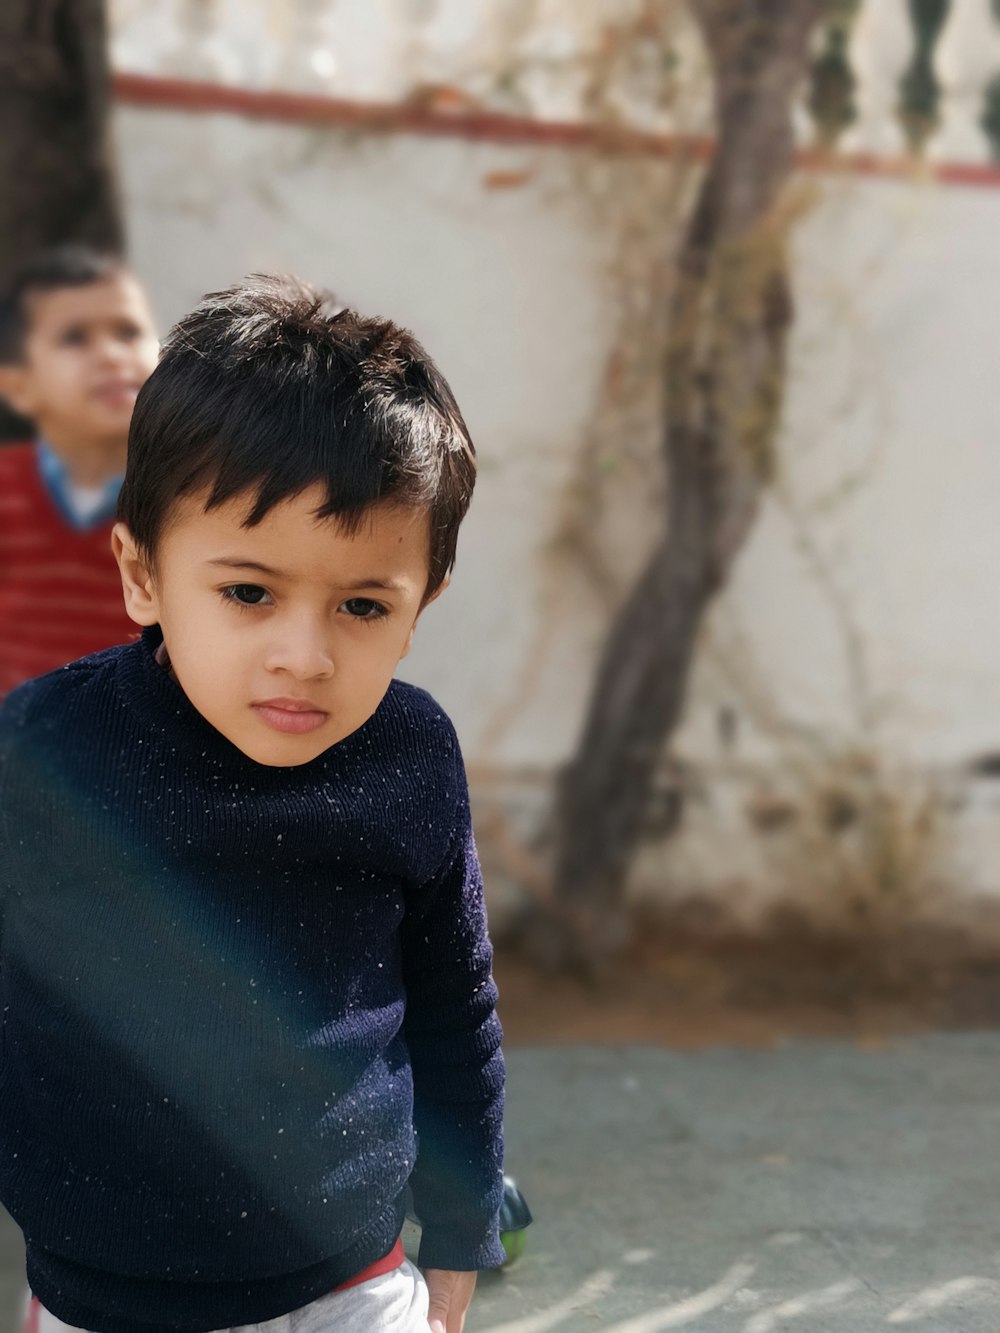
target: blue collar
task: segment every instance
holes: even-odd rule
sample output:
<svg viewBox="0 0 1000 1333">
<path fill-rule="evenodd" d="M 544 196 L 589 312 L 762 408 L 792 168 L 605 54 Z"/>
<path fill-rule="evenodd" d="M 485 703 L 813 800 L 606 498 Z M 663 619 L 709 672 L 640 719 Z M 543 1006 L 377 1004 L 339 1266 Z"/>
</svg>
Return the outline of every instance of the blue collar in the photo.
<svg viewBox="0 0 1000 1333">
<path fill-rule="evenodd" d="M 72 482 L 67 464 L 44 439 L 39 439 L 36 446 L 36 454 L 40 475 L 44 486 L 64 521 L 72 528 L 78 531 L 88 531 L 107 523 L 115 517 L 118 496 L 123 479 L 120 475 L 110 478 L 104 483 L 102 496 L 98 507 L 81 506 L 79 492 Z"/>
</svg>

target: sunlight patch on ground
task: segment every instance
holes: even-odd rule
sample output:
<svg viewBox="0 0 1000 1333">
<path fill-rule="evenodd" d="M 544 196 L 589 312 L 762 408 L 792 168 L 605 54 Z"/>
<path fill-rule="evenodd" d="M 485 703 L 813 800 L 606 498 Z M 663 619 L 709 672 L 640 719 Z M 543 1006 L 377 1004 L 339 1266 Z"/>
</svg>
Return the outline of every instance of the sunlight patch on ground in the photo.
<svg viewBox="0 0 1000 1333">
<path fill-rule="evenodd" d="M 809 1292 L 787 1299 L 772 1307 L 753 1316 L 745 1325 L 745 1333 L 771 1333 L 781 1325 L 781 1321 L 811 1313 L 817 1310 L 837 1306 L 856 1291 L 862 1284 L 854 1278 L 832 1284 L 815 1292 Z"/>
<path fill-rule="evenodd" d="M 1000 1295 L 1000 1283 L 992 1279 L 972 1276 L 965 1276 L 928 1288 L 909 1299 L 890 1313 L 885 1321 L 890 1324 L 903 1324 L 917 1321 L 952 1304 L 965 1302 L 970 1296 L 984 1296 L 988 1294 L 995 1299 Z"/>
<path fill-rule="evenodd" d="M 732 1265 L 716 1283 L 701 1292 L 681 1300 L 663 1309 L 649 1312 L 609 1327 L 607 1333 L 659 1333 L 663 1330 L 677 1328 L 695 1322 L 706 1314 L 719 1308 L 729 1302 L 746 1283 L 756 1270 L 755 1264 L 742 1260 Z"/>
<path fill-rule="evenodd" d="M 543 1311 L 490 1327 L 485 1333 L 547 1333 L 578 1313 L 581 1308 L 610 1293 L 613 1289 L 618 1274 L 611 1270 L 600 1270 L 567 1297 Z"/>
</svg>

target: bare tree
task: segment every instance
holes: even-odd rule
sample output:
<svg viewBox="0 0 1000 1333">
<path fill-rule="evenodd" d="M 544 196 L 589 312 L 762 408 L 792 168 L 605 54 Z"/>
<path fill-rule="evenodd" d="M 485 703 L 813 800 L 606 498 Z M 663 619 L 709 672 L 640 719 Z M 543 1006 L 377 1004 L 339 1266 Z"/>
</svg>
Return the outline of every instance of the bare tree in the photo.
<svg viewBox="0 0 1000 1333">
<path fill-rule="evenodd" d="M 713 68 L 717 143 L 680 250 L 666 355 L 663 452 L 668 474 L 663 536 L 611 627 L 602 652 L 578 749 L 560 778 L 557 803 L 555 883 L 551 910 L 533 926 L 538 948 L 552 961 L 597 962 L 621 945 L 625 933 L 624 892 L 658 763 L 682 712 L 691 661 L 704 612 L 724 582 L 754 523 L 771 470 L 785 382 L 786 348 L 792 313 L 785 245 L 788 218 L 783 195 L 793 167 L 792 107 L 809 67 L 812 36 L 830 0 L 693 0 Z"/>
<path fill-rule="evenodd" d="M 0 202 L 0 289 L 5 288 L 13 271 L 32 252 L 60 242 L 79 241 L 115 251 L 121 247 L 123 232 L 108 142 L 109 77 L 106 50 L 106 30 L 103 0 L 4 0 L 0 7 Z M 19 428 L 11 419 L 0 421 L 0 433 L 9 436 Z"/>
</svg>

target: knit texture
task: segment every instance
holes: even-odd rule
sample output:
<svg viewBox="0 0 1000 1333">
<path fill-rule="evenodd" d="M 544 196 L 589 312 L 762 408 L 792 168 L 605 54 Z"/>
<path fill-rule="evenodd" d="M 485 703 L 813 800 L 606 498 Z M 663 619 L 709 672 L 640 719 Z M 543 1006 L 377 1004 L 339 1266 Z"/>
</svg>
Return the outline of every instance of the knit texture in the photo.
<svg viewBox="0 0 1000 1333">
<path fill-rule="evenodd" d="M 134 639 L 137 630 L 125 613 L 120 575 L 110 547 L 112 522 L 101 523 L 86 531 L 75 531 L 61 515 L 42 481 L 34 444 L 0 447 L 0 697 L 23 681 L 112 644 Z"/>
<path fill-rule="evenodd" d="M 21 687 L 0 708 L 0 874 L 4 911 L 0 969 L 4 1018 L 0 1089 L 0 1198 L 26 1234 L 29 1281 L 44 1305 L 65 1322 L 102 1333 L 190 1333 L 264 1321 L 304 1305 L 379 1258 L 398 1236 L 408 1177 L 422 1221 L 421 1265 L 463 1269 L 500 1264 L 502 1060 L 488 937 L 462 761 L 452 726 L 427 693 L 396 681 L 365 726 L 306 765 L 276 769 L 254 763 L 205 722 L 154 658 L 160 632 L 151 630 L 137 643 L 105 651 Z"/>
</svg>

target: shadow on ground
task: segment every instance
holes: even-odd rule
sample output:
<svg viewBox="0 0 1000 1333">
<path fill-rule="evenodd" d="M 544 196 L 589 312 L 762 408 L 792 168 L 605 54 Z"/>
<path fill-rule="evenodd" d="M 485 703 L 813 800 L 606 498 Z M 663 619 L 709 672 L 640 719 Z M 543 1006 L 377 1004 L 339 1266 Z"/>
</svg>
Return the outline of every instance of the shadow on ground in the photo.
<svg viewBox="0 0 1000 1333">
<path fill-rule="evenodd" d="M 1000 1034 L 947 1033 L 893 1040 L 874 1050 L 839 1041 L 794 1041 L 769 1050 L 717 1048 L 686 1052 L 646 1046 L 573 1046 L 515 1049 L 509 1053 L 508 1161 L 537 1213 L 524 1258 L 505 1274 L 484 1274 L 466 1333 L 581 1333 L 653 1333 L 681 1327 L 704 1333 L 871 1333 L 899 1328 L 931 1333 L 997 1333 L 1000 1313 Z M 10 1319 L 19 1294 L 22 1266 L 17 1234 L 7 1220 L 0 1230 L 0 1298 Z"/>
</svg>

